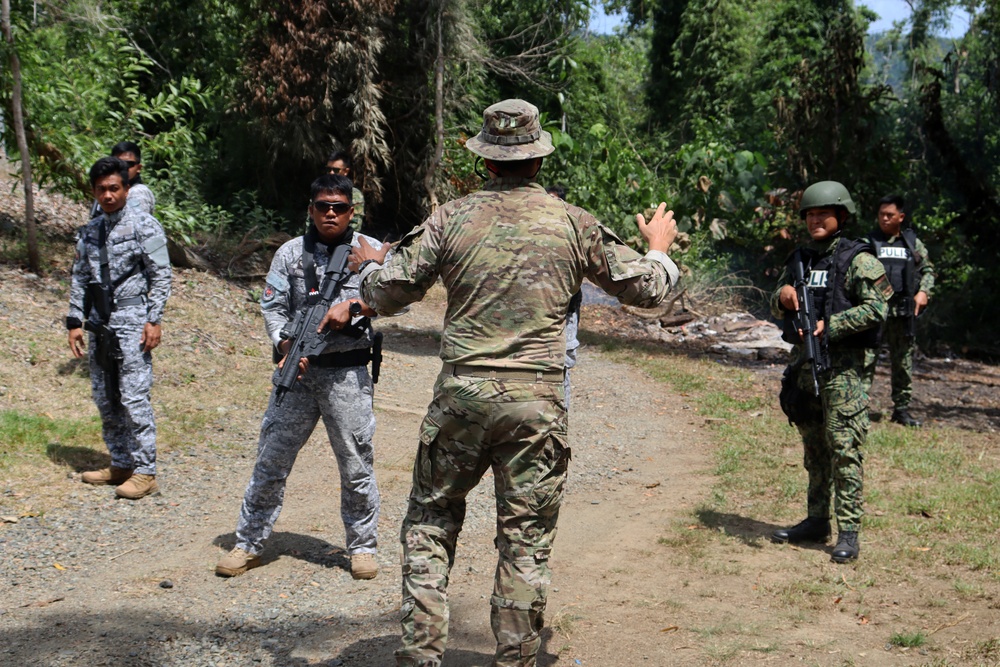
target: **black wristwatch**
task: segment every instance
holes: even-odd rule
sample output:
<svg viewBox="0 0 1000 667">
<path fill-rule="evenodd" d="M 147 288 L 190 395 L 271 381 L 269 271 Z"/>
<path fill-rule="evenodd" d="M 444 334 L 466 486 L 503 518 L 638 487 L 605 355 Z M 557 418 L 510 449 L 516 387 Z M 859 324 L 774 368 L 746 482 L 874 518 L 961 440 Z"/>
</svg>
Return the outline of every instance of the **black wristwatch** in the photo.
<svg viewBox="0 0 1000 667">
<path fill-rule="evenodd" d="M 357 317 L 361 315 L 362 311 L 362 305 L 360 301 L 352 301 L 349 306 L 349 314 L 353 317 Z"/>
<path fill-rule="evenodd" d="M 364 271 L 367 266 L 374 263 L 377 264 L 379 263 L 373 259 L 369 259 L 364 261 L 359 265 L 357 273 L 360 274 Z"/>
</svg>

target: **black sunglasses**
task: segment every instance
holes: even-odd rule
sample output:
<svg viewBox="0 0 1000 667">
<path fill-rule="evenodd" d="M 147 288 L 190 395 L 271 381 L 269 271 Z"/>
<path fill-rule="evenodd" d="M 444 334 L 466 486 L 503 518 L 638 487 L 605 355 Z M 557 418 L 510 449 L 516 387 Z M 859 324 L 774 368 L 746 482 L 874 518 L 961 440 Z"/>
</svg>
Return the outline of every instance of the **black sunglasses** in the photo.
<svg viewBox="0 0 1000 667">
<path fill-rule="evenodd" d="M 352 204 L 337 201 L 333 202 L 318 200 L 312 202 L 312 206 L 318 211 L 324 214 L 331 210 L 338 215 L 344 214 L 353 208 Z"/>
<path fill-rule="evenodd" d="M 127 166 L 129 169 L 133 168 L 139 164 L 141 163 L 137 161 L 126 160 L 122 160 Z"/>
</svg>

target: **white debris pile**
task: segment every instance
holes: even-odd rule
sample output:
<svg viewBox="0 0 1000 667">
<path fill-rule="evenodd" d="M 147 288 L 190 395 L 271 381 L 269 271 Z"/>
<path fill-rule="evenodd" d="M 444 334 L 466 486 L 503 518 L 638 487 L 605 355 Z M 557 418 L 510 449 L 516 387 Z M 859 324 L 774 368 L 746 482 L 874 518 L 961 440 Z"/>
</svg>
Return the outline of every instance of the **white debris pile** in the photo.
<svg viewBox="0 0 1000 667">
<path fill-rule="evenodd" d="M 695 320 L 679 326 L 666 326 L 659 330 L 658 337 L 667 342 L 678 344 L 697 341 L 702 345 L 708 344 L 709 352 L 729 357 L 750 360 L 767 360 L 784 361 L 792 345 L 781 340 L 781 329 L 771 322 L 757 319 L 747 312 L 734 312 Z"/>
</svg>

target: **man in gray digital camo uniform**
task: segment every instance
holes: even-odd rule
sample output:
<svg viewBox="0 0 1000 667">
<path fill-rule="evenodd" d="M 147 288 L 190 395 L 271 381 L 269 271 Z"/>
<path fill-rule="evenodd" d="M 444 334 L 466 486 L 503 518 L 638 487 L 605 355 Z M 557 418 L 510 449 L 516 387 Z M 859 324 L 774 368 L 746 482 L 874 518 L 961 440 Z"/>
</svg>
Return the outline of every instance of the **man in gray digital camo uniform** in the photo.
<svg viewBox="0 0 1000 667">
<path fill-rule="evenodd" d="M 447 584 L 464 518 L 467 495 L 489 468 L 493 469 L 497 510 L 496 547 L 499 555 L 491 604 L 491 623 L 497 642 L 495 664 L 502 667 L 535 665 L 551 573 L 548 565 L 570 456 L 564 395 L 565 324 L 570 302 L 585 276 L 624 303 L 650 307 L 660 302 L 678 278 L 677 267 L 665 254 L 677 232 L 671 214 L 662 203 L 649 224 L 637 215 L 639 228 L 651 248 L 645 256 L 636 253 L 586 211 L 550 196 L 534 181 L 544 156 L 553 152 L 550 134 L 541 130 L 536 107 L 521 100 L 507 100 L 485 109 L 483 129 L 465 145 L 484 160 L 491 177 L 483 190 L 444 205 L 400 242 L 394 257 L 382 266 L 381 253 L 361 245 L 351 256 L 362 275 L 362 297 L 381 314 L 390 314 L 421 298 L 440 276 L 448 294 L 440 355 L 444 363 L 421 429 L 407 512 L 401 530 L 403 557 L 402 647 L 396 652 L 397 665 L 429 667 L 440 665 L 448 634 Z"/>
<path fill-rule="evenodd" d="M 881 330 L 881 343 L 888 348 L 891 367 L 891 396 L 894 406 L 891 421 L 910 427 L 920 427 L 921 423 L 910 414 L 909 410 L 912 394 L 913 357 L 916 346 L 915 320 L 927 306 L 935 281 L 934 270 L 926 248 L 910 225 L 905 225 L 906 212 L 904 199 L 898 195 L 890 195 L 880 199 L 877 220 L 878 228 L 868 236 L 876 256 L 882 263 L 895 293 L 889 303 L 889 315 Z M 878 348 L 871 348 L 866 359 L 866 392 L 873 381 L 878 358 Z"/>
<path fill-rule="evenodd" d="M 140 148 L 135 142 L 123 141 L 115 145 L 111 151 L 111 156 L 121 159 L 128 166 L 128 194 L 126 202 L 126 206 L 138 208 L 142 212 L 152 216 L 154 214 L 156 199 L 151 190 L 142 182 L 141 173 L 143 167 Z M 99 202 L 95 200 L 92 206 L 90 217 L 95 217 L 102 212 Z"/>
<path fill-rule="evenodd" d="M 110 376 L 98 366 L 96 355 L 96 336 L 92 334 L 88 346 L 93 397 L 101 416 L 103 437 L 111 457 L 110 468 L 83 473 L 82 480 L 90 484 L 116 485 L 117 496 L 134 499 L 158 492 L 156 478 L 156 427 L 150 401 L 152 381 L 152 351 L 162 339 L 160 323 L 171 286 L 171 270 L 164 231 L 156 219 L 137 208 L 126 205 L 129 190 L 127 165 L 121 159 L 109 157 L 97 161 L 89 172 L 95 197 L 103 211 L 81 230 L 72 275 L 69 313 L 66 319 L 71 353 L 82 359 L 84 345 L 83 322 L 104 323 L 101 315 L 87 296 L 88 291 L 103 284 L 101 246 L 106 248 L 108 278 L 113 294 L 108 325 L 117 333 L 123 357 L 117 370 L 118 388 L 106 386 Z"/>
<path fill-rule="evenodd" d="M 298 453 L 322 417 L 339 469 L 341 485 L 341 512 L 354 579 L 371 579 L 377 575 L 376 550 L 380 500 L 373 467 L 373 437 L 376 425 L 372 406 L 373 384 L 366 366 L 371 358 L 372 332 L 369 326 L 359 338 L 337 332 L 319 357 L 313 362 L 300 361 L 304 373 L 278 406 L 273 391 L 263 419 L 255 467 L 245 493 L 236 530 L 237 541 L 234 549 L 219 561 L 215 571 L 221 576 L 237 576 L 262 563 L 259 555 L 281 511 L 286 483 Z M 359 238 L 380 249 L 382 244 L 349 228 L 353 213 L 351 181 L 343 176 L 325 174 L 312 183 L 309 211 L 312 225 L 308 233 L 283 244 L 272 261 L 261 303 L 267 331 L 279 355 L 286 354 L 291 343 L 280 334 L 307 299 L 304 251 L 312 247 L 314 288 L 321 289 L 328 262 L 337 244 L 357 244 Z M 352 319 L 349 309 L 354 302 L 357 316 L 376 315 L 359 297 L 359 277 L 354 273 L 342 285 L 331 311 L 343 310 L 345 319 L 331 328 L 340 329 Z"/>
</svg>

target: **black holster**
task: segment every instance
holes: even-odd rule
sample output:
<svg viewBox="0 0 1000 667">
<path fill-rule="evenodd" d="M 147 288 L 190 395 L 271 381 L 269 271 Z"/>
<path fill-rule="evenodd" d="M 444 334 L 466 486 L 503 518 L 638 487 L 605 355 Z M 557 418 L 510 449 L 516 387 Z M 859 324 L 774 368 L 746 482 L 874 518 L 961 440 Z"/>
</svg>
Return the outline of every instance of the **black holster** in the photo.
<svg viewBox="0 0 1000 667">
<path fill-rule="evenodd" d="M 816 407 L 818 399 L 811 395 L 809 391 L 804 391 L 799 385 L 798 379 L 802 369 L 802 365 L 786 366 L 781 382 L 781 389 L 779 395 L 779 403 L 790 424 L 804 424 L 823 420 L 822 407 L 817 411 Z"/>
<path fill-rule="evenodd" d="M 382 353 L 383 333 L 379 331 L 373 333 L 373 341 L 371 351 L 371 365 L 372 363 L 371 373 L 373 384 L 377 384 L 379 377 L 382 358 Z"/>
</svg>

